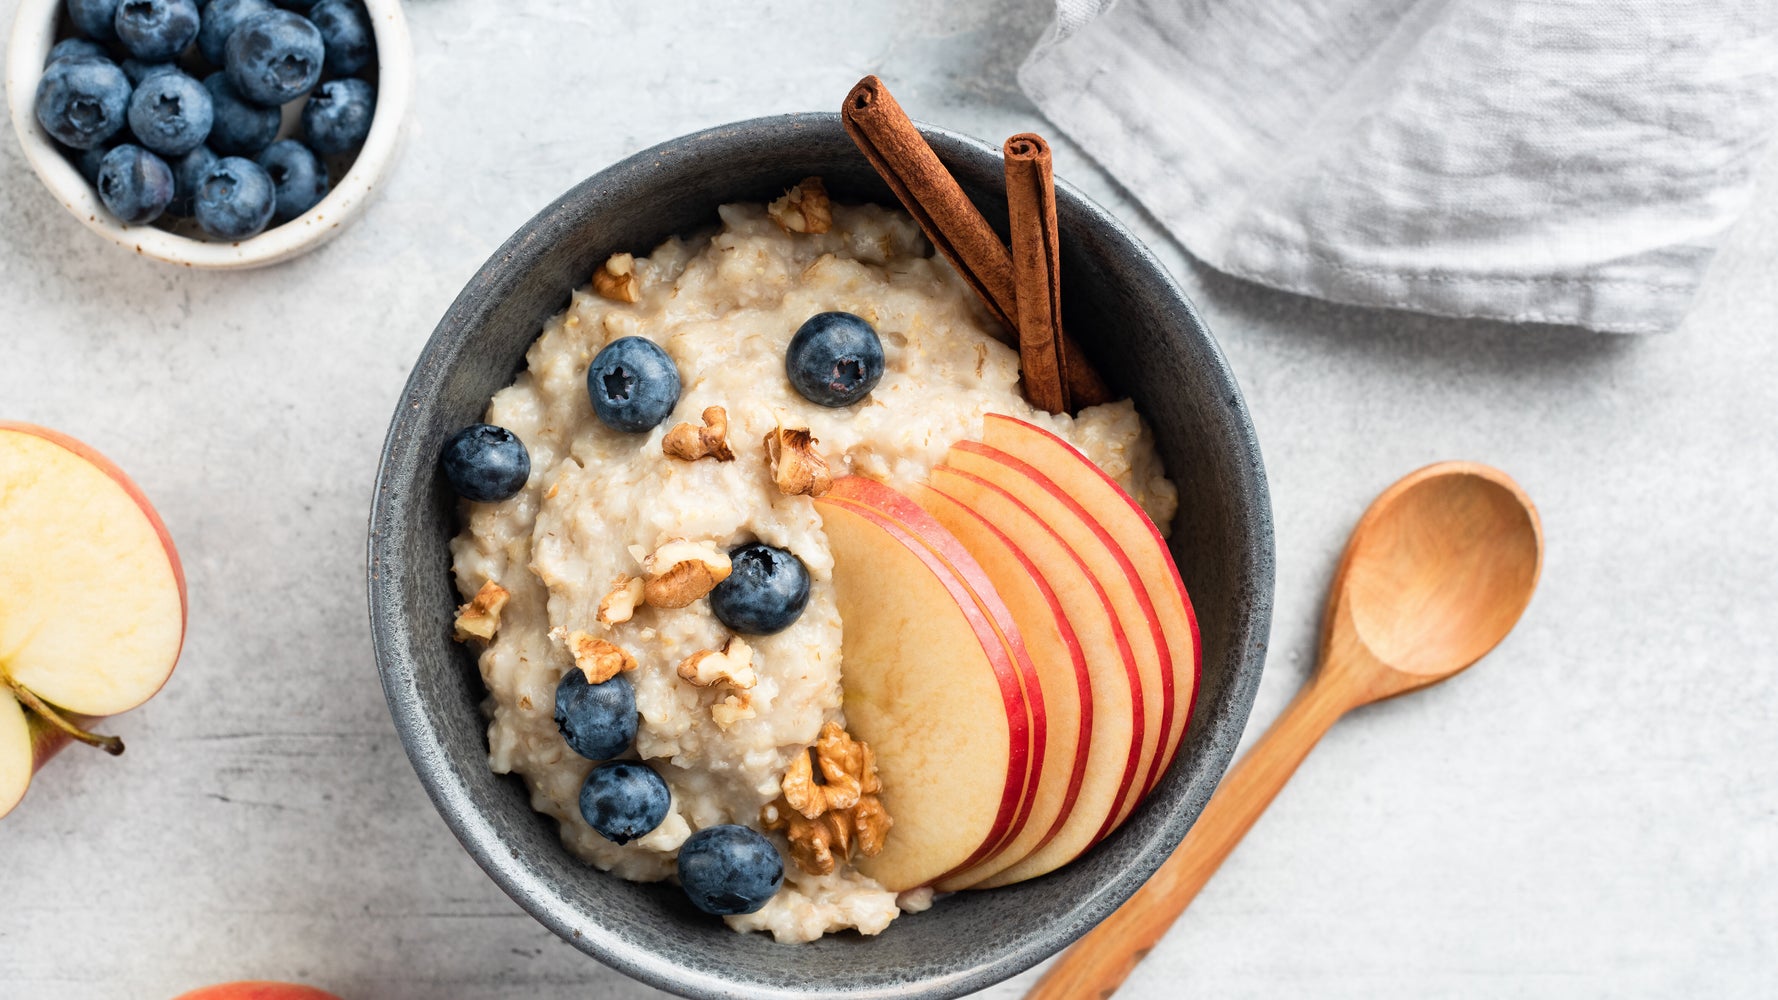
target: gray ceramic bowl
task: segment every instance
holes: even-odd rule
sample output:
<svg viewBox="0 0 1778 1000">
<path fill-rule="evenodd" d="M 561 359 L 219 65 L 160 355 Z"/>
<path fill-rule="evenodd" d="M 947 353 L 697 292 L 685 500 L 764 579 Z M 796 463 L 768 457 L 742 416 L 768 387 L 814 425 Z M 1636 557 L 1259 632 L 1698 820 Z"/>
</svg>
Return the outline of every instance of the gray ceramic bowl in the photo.
<svg viewBox="0 0 1778 1000">
<path fill-rule="evenodd" d="M 657 987 L 694 997 L 954 997 L 1012 976 L 1066 946 L 1131 895 L 1178 844 L 1223 774 L 1248 716 L 1264 658 L 1274 578 L 1270 511 L 1260 454 L 1237 384 L 1214 340 L 1163 266 L 1115 219 L 1064 183 L 1058 193 L 1067 322 L 1104 373 L 1132 396 L 1155 429 L 1162 457 L 1181 491 L 1170 545 L 1195 604 L 1204 643 L 1202 684 L 1182 755 L 1149 799 L 1116 834 L 1062 871 L 1018 886 L 945 898 L 926 913 L 905 916 L 874 939 L 844 933 L 807 945 L 778 945 L 762 934 L 741 935 L 694 911 L 674 886 L 629 884 L 578 861 L 561 846 L 554 823 L 532 810 L 520 781 L 490 773 L 480 703 L 484 695 L 472 651 L 450 641 L 454 604 L 447 541 L 457 529 L 456 501 L 435 466 L 442 443 L 457 429 L 479 420 L 490 394 L 510 383 L 541 326 L 612 251 L 646 252 L 667 236 L 711 225 L 721 202 L 771 199 L 806 175 L 822 175 L 837 198 L 894 202 L 832 113 L 758 119 L 691 135 L 643 152 L 581 183 L 522 227 L 477 273 L 441 321 L 413 370 L 389 431 L 370 515 L 369 592 L 377 662 L 397 729 L 421 779 L 446 822 L 489 875 L 541 922 L 599 960 Z M 998 226 L 1006 219 L 999 149 L 943 130 L 926 129 L 930 141 L 973 199 Z"/>
</svg>

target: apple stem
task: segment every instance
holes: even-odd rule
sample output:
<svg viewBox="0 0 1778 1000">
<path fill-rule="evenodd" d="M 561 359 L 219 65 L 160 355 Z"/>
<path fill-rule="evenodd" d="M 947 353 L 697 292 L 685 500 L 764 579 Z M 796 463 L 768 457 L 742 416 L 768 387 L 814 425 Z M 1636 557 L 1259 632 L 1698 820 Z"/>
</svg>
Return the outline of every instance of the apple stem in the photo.
<svg viewBox="0 0 1778 1000">
<path fill-rule="evenodd" d="M 82 729 L 61 715 L 58 711 L 4 672 L 0 671 L 8 686 L 23 705 L 72 738 L 105 751 L 113 756 L 122 754 L 125 750 L 124 742 L 116 736 L 102 736 Z"/>
</svg>

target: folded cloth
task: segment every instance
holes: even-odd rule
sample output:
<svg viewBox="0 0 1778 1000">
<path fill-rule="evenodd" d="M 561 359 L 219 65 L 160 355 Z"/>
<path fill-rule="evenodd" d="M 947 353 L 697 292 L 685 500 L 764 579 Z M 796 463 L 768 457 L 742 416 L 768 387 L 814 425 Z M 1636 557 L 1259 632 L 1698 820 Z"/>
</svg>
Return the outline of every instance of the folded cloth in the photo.
<svg viewBox="0 0 1778 1000">
<path fill-rule="evenodd" d="M 1019 71 L 1021 85 L 1046 115 L 1129 189 L 1195 256 L 1218 270 L 1282 289 L 1349 303 L 1625 332 L 1661 332 L 1677 326 L 1719 242 L 1751 196 L 1755 172 L 1778 115 L 1778 0 L 1057 0 L 1055 22 Z"/>
</svg>

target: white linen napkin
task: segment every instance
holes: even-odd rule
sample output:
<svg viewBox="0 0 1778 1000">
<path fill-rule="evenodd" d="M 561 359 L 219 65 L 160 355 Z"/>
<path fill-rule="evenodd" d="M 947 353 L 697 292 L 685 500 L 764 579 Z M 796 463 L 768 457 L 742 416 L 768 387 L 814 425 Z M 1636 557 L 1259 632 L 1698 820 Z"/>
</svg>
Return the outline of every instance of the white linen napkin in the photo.
<svg viewBox="0 0 1778 1000">
<path fill-rule="evenodd" d="M 1349 303 L 1625 332 L 1661 332 L 1677 326 L 1720 240 L 1746 203 L 1778 109 L 1778 0 L 1056 0 L 1056 20 L 1019 71 L 1020 84 L 1048 117 L 1125 185 L 1195 256 L 1221 271 L 1282 289 Z"/>
</svg>

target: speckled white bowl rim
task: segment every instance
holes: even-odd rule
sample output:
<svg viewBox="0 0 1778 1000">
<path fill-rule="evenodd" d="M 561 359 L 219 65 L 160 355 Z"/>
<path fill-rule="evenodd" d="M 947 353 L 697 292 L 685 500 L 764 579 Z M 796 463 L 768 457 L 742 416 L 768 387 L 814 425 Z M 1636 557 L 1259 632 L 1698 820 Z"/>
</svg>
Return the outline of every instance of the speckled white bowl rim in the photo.
<svg viewBox="0 0 1778 1000">
<path fill-rule="evenodd" d="M 359 215 L 396 160 L 414 81 L 412 46 L 399 0 L 363 0 L 373 22 L 378 58 L 377 106 L 369 136 L 347 173 L 321 202 L 304 215 L 240 242 L 211 242 L 178 235 L 151 225 L 131 225 L 121 222 L 104 207 L 95 191 L 42 128 L 34 113 L 35 94 L 49 50 L 53 47 L 63 0 L 22 0 L 15 15 L 7 51 L 6 90 L 13 124 L 28 162 L 56 198 L 88 228 L 136 254 L 177 265 L 210 269 L 250 269 L 288 260 L 327 242 Z"/>
</svg>

